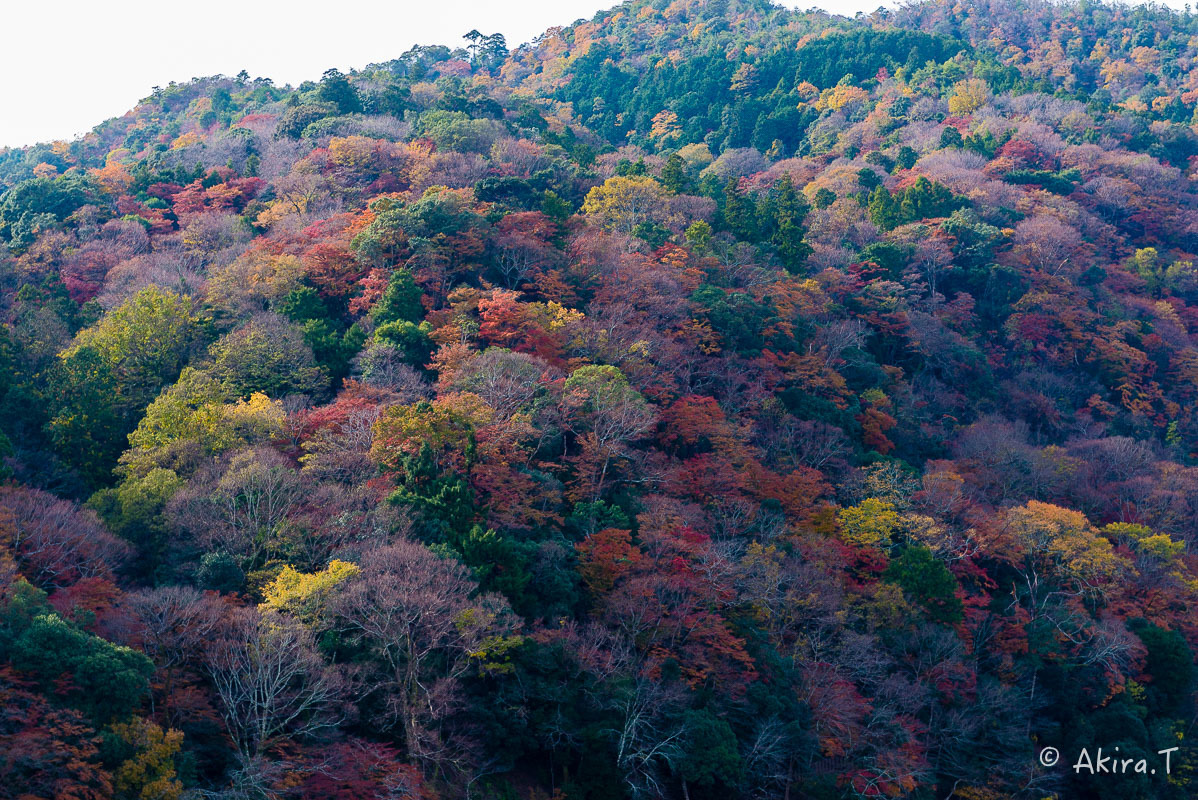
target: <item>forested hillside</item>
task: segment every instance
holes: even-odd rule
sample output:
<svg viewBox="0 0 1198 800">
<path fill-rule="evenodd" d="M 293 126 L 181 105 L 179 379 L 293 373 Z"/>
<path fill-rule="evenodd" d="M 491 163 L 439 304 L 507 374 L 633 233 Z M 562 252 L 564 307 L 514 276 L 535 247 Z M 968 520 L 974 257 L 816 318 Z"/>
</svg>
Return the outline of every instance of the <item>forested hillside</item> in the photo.
<svg viewBox="0 0 1198 800">
<path fill-rule="evenodd" d="M 418 47 L 389 62 L 290 88 L 244 74 L 169 84 L 83 138 L 0 152 L 0 797 L 66 799 L 543 800 L 790 798 L 1190 798 L 1198 793 L 1195 717 L 1198 575 L 1198 17 L 1157 8 L 1010 0 L 936 0 L 852 20 L 749 0 L 635 0 L 510 50 L 501 36 L 469 31 L 461 48 Z M 1111 775 L 1072 769 L 1080 750 L 1146 761 Z"/>
</svg>

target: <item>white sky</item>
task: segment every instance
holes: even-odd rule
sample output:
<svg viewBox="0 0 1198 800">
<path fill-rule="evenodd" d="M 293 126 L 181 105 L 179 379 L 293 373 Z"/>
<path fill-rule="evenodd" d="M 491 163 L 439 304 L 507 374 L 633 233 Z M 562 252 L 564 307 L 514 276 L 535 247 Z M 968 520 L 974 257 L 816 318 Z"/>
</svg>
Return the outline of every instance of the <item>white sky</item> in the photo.
<svg viewBox="0 0 1198 800">
<path fill-rule="evenodd" d="M 503 33 L 512 48 L 549 28 L 593 16 L 598 10 L 616 5 L 617 0 L 289 0 L 202 0 L 190 3 L 155 0 L 125 0 L 120 4 L 81 0 L 23 0 L 6 7 L 0 27 L 4 33 L 0 59 L 0 147 L 71 138 L 109 118 L 123 114 L 155 86 L 215 74 L 235 75 L 241 70 L 291 85 L 319 77 L 328 68 L 350 69 L 395 58 L 415 44 L 462 45 L 461 35 L 472 29 Z M 786 0 L 785 6 L 818 6 L 845 16 L 877 8 L 883 0 Z"/>
</svg>

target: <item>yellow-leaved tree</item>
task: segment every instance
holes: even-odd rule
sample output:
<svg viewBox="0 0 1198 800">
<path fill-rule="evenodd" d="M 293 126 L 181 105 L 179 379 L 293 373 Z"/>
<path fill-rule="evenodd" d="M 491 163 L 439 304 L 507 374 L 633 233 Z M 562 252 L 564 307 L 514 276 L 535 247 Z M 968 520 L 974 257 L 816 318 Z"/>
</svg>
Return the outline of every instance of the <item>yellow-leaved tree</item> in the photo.
<svg viewBox="0 0 1198 800">
<path fill-rule="evenodd" d="M 954 93 L 948 100 L 949 112 L 955 115 L 970 114 L 988 103 L 992 97 L 989 87 L 984 80 L 971 78 L 954 84 Z"/>
<path fill-rule="evenodd" d="M 1017 567 L 1023 577 L 1030 600 L 1036 607 L 1049 593 L 1058 592 L 1091 595 L 1101 594 L 1126 566 L 1126 562 L 1115 553 L 1109 540 L 1102 536 L 1082 513 L 1040 501 L 1030 501 L 1026 505 L 1010 509 L 1003 516 L 1004 527 L 1016 549 Z"/>
<path fill-rule="evenodd" d="M 281 433 L 286 416 L 280 401 L 273 400 L 257 391 L 248 398 L 229 402 L 228 389 L 204 371 L 187 367 L 177 383 L 166 390 L 147 408 L 145 415 L 129 438 L 130 449 L 120 458 L 121 470 L 127 475 L 144 476 L 157 467 L 176 467 L 181 460 L 192 461 L 198 456 L 213 456 L 233 449 L 266 441 Z"/>
<path fill-rule="evenodd" d="M 663 209 L 664 190 L 656 180 L 647 176 L 612 176 L 601 185 L 592 188 L 586 196 L 582 209 L 584 214 L 606 229 L 623 234 L 631 234 L 639 224 L 652 220 L 655 212 Z"/>
<path fill-rule="evenodd" d="M 841 530 L 841 536 L 846 542 L 857 546 L 886 547 L 891 544 L 891 536 L 898 527 L 900 519 L 892 503 L 873 498 L 867 498 L 856 505 L 841 510 L 837 516 Z"/>
<path fill-rule="evenodd" d="M 182 795 L 184 787 L 177 777 L 175 759 L 180 753 L 184 734 L 174 729 L 164 730 L 158 725 L 143 719 L 134 718 L 128 722 L 113 723 L 110 729 L 112 734 L 134 750 L 133 754 L 116 768 L 113 774 L 113 787 L 120 797 L 138 798 L 142 800 L 178 800 Z"/>
<path fill-rule="evenodd" d="M 327 617 L 326 610 L 336 589 L 347 580 L 360 572 L 360 568 L 354 563 L 333 559 L 324 570 L 313 573 L 302 573 L 290 565 L 286 565 L 264 592 L 264 605 L 275 610 L 289 613 L 310 627 L 318 626 Z"/>
</svg>

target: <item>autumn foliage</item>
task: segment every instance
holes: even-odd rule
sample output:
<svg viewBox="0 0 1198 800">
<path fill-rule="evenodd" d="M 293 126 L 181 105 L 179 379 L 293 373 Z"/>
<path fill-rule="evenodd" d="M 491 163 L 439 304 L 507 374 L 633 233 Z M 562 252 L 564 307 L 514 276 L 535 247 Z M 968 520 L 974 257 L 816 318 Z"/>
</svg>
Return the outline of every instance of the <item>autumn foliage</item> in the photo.
<svg viewBox="0 0 1198 800">
<path fill-rule="evenodd" d="M 391 61 L 287 87 L 241 73 L 170 84 L 80 139 L 0 152 L 0 797 L 87 800 L 277 799 L 690 800 L 783 798 L 1182 798 L 1195 796 L 1193 736 L 1198 638 L 1198 196 L 1195 192 L 1198 21 L 1161 7 L 933 0 L 850 19 L 749 1 L 630 3 L 510 49 L 500 34 L 466 33 L 463 48 L 417 47 Z M 1043 747 L 1117 751 L 1159 770 L 1095 776 L 1038 761 Z M 1168 776 L 1158 753 L 1177 746 Z"/>
</svg>

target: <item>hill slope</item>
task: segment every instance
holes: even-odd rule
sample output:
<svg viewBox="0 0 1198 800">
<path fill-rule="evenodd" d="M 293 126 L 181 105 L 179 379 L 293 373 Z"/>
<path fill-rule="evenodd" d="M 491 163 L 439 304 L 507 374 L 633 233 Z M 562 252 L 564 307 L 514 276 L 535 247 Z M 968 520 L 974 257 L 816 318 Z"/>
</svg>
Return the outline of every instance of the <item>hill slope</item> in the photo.
<svg viewBox="0 0 1198 800">
<path fill-rule="evenodd" d="M 0 152 L 0 661 L 0 696 L 19 713 L 0 721 L 0 781 L 30 796 L 355 798 L 1190 797 L 1198 577 L 1198 200 L 1195 190 L 1198 19 L 1158 8 L 1027 2 L 931 2 L 851 20 L 739 0 L 631 2 L 516 48 L 482 34 L 291 89 L 243 74 L 169 85 L 80 140 Z M 1101 776 L 1069 768 L 1083 747 L 1145 760 L 1145 771 Z M 1068 764 L 1040 766 L 1043 746 L 1058 747 Z"/>
</svg>

